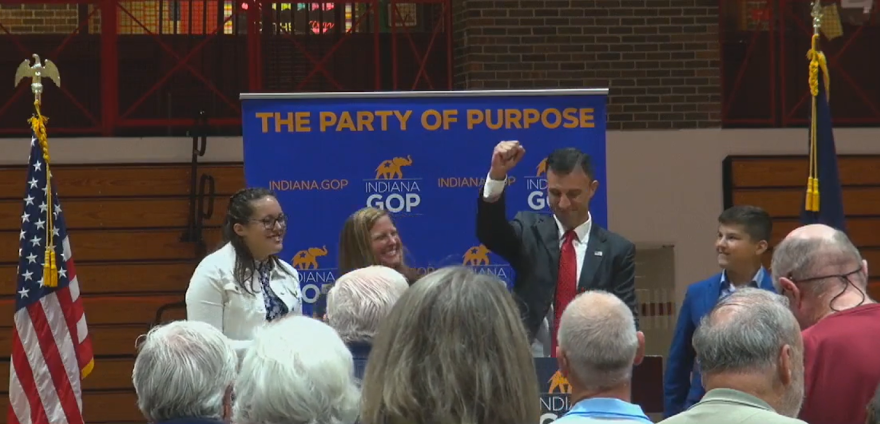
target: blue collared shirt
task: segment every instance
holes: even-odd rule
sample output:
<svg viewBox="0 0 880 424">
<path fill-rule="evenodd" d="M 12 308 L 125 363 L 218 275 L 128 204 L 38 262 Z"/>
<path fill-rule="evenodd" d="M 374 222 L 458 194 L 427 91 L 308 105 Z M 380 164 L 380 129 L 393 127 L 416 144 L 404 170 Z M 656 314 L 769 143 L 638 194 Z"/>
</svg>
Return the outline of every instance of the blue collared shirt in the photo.
<svg viewBox="0 0 880 424">
<path fill-rule="evenodd" d="M 588 398 L 580 401 L 573 406 L 568 413 L 554 422 L 554 424 L 571 424 L 598 423 L 608 420 L 614 420 L 615 423 L 653 424 L 653 422 L 648 418 L 639 405 L 629 403 L 619 399 L 609 398 Z"/>
<path fill-rule="evenodd" d="M 722 272 L 720 281 L 721 285 L 721 291 L 719 299 L 722 299 L 726 297 L 736 291 L 736 287 L 732 284 L 730 282 L 727 277 L 726 270 Z M 764 280 L 765 270 L 763 265 L 754 276 L 751 281 L 748 285 L 748 287 L 757 288 L 759 287 L 759 283 Z"/>
</svg>

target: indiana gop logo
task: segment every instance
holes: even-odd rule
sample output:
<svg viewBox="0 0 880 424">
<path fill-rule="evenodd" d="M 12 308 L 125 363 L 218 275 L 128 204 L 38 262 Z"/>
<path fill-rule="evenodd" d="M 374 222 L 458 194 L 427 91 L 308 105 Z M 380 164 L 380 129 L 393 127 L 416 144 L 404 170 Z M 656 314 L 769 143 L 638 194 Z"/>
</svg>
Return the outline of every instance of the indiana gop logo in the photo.
<svg viewBox="0 0 880 424">
<path fill-rule="evenodd" d="M 540 396 L 542 414 L 538 424 L 548 424 L 554 421 L 569 411 L 571 407 L 570 402 L 571 386 L 567 379 L 562 375 L 561 371 L 557 370 L 553 374 L 543 385 Z"/>
<path fill-rule="evenodd" d="M 421 190 L 422 178 L 409 176 L 413 165 L 413 158 L 409 154 L 405 157 L 395 157 L 381 161 L 375 169 L 374 178 L 364 180 L 366 196 L 366 206 L 385 210 L 393 214 L 418 215 L 418 207 L 421 202 Z"/>
<path fill-rule="evenodd" d="M 305 248 L 296 252 L 290 262 L 299 274 L 303 299 L 306 303 L 315 303 L 319 297 L 323 286 L 327 284 L 331 284 L 335 282 L 337 272 L 337 268 L 325 265 L 333 262 L 333 256 L 329 256 L 327 245 L 309 247 Z"/>
<path fill-rule="evenodd" d="M 512 268 L 507 264 L 501 261 L 497 261 L 492 257 L 491 252 L 485 245 L 480 244 L 471 247 L 466 250 L 462 257 L 464 266 L 470 267 L 473 271 L 479 274 L 486 274 L 494 276 L 509 286 L 512 284 L 513 278 Z"/>
<path fill-rule="evenodd" d="M 535 176 L 528 176 L 524 177 L 527 193 L 527 203 L 530 209 L 534 211 L 544 212 L 548 212 L 546 170 L 547 172 L 547 159 L 545 158 L 535 167 Z"/>
</svg>

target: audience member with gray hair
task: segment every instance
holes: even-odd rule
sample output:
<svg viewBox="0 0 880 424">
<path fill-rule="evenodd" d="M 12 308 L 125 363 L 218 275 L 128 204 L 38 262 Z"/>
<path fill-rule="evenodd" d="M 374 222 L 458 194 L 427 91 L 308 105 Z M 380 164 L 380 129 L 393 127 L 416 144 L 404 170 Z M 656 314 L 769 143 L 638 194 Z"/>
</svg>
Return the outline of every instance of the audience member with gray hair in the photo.
<svg viewBox="0 0 880 424">
<path fill-rule="evenodd" d="M 256 424 L 273 423 L 296 424 L 353 424 L 357 419 L 360 395 L 356 384 L 351 353 L 333 329 L 319 320 L 302 316 L 289 316 L 271 323 L 258 333 L 243 358 L 240 370 L 234 386 L 235 398 L 232 421 L 236 424 Z"/>
<path fill-rule="evenodd" d="M 866 419 L 865 407 L 880 382 L 880 370 L 875 359 L 880 346 L 880 305 L 867 295 L 868 265 L 862 258 L 858 250 L 843 232 L 821 224 L 813 224 L 794 229 L 774 250 L 771 269 L 779 291 L 789 298 L 791 310 L 801 324 L 805 349 L 806 399 L 799 418 L 812 424 L 863 424 Z"/>
<path fill-rule="evenodd" d="M 560 371 L 570 384 L 572 409 L 555 423 L 562 424 L 592 423 L 597 419 L 613 419 L 616 424 L 652 424 L 641 407 L 631 402 L 631 386 L 632 368 L 641 362 L 644 356 L 645 339 L 643 333 L 637 330 L 631 309 L 615 295 L 601 291 L 589 291 L 580 295 L 567 306 L 561 317 L 558 333 L 557 357 Z"/>
<path fill-rule="evenodd" d="M 866 304 L 875 304 L 866 294 L 868 272 L 867 262 L 863 260 L 858 250 L 843 232 L 821 224 L 799 227 L 792 231 L 774 250 L 772 261 L 772 271 L 778 292 L 785 293 L 792 300 L 791 307 L 801 326 L 805 330 L 834 313 L 851 309 Z"/>
<path fill-rule="evenodd" d="M 406 277 L 394 269 L 382 266 L 370 266 L 349 272 L 338 278 L 327 296 L 327 312 L 326 319 L 329 325 L 336 330 L 356 359 L 366 359 L 369 355 L 373 338 L 382 321 L 388 314 L 397 300 L 409 286 Z"/>
<path fill-rule="evenodd" d="M 229 417 L 232 388 L 236 373 L 237 359 L 236 352 L 231 342 L 216 328 L 203 322 L 177 321 L 165 325 L 154 327 L 142 339 L 132 373 L 132 381 L 138 397 L 138 406 L 148 422 L 156 424 L 173 422 L 177 424 L 221 424 Z"/>
<path fill-rule="evenodd" d="M 707 391 L 703 398 L 684 412 L 662 421 L 661 424 L 805 424 L 795 418 L 803 403 L 804 385 L 803 347 L 799 326 L 790 311 L 785 298 L 769 291 L 751 288 L 742 288 L 720 301 L 708 316 L 703 318 L 694 336 L 693 342 L 702 373 L 702 381 Z"/>
</svg>

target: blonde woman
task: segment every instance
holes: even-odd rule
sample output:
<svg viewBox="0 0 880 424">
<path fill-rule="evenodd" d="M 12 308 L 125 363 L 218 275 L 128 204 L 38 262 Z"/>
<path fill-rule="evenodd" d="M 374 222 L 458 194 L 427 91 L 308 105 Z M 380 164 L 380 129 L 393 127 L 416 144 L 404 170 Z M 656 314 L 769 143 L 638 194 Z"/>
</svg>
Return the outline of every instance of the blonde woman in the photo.
<svg viewBox="0 0 880 424">
<path fill-rule="evenodd" d="M 375 265 L 379 265 L 394 269 L 406 277 L 411 286 L 420 276 L 416 270 L 407 266 L 404 257 L 405 248 L 395 225 L 387 211 L 370 207 L 360 209 L 351 215 L 344 224 L 340 235 L 339 254 L 339 274 L 343 275 L 349 271 Z"/>
<path fill-rule="evenodd" d="M 405 292 L 379 328 L 367 366 L 362 391 L 361 424 L 418 424 L 441 423 L 468 424 L 524 424 L 538 422 L 540 414 L 538 384 L 527 338 L 516 304 L 504 285 L 490 276 L 478 275 L 465 267 L 452 267 L 439 270 L 424 277 Z"/>
<path fill-rule="evenodd" d="M 403 275 L 411 285 L 420 278 L 417 270 L 406 265 L 404 257 L 405 248 L 396 227 L 387 211 L 370 207 L 366 207 L 357 211 L 348 217 L 343 226 L 340 236 L 338 266 L 338 277 L 354 270 L 376 265 L 391 268 Z M 315 317 L 323 317 L 326 311 L 326 296 L 333 284 L 329 284 L 322 287 L 322 293 L 316 302 Z"/>
</svg>

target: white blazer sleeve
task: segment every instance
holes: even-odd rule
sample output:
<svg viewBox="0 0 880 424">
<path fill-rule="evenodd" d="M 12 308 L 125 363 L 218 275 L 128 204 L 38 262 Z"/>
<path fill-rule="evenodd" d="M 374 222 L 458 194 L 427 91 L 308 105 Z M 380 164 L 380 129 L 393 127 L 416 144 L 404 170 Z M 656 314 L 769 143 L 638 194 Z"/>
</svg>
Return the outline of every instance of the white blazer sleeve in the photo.
<svg viewBox="0 0 880 424">
<path fill-rule="evenodd" d="M 186 293 L 186 298 L 187 319 L 193 321 L 199 321 L 207 323 L 224 332 L 224 307 L 225 303 L 223 287 L 219 271 L 216 267 L 200 266 L 195 270 Z M 231 340 L 236 352 L 241 356 L 244 350 L 250 345 L 251 341 L 247 340 Z"/>
</svg>

